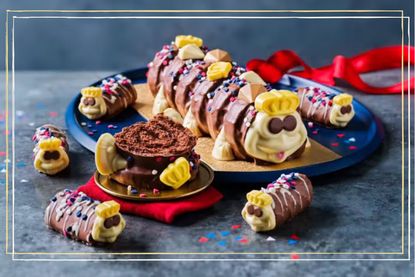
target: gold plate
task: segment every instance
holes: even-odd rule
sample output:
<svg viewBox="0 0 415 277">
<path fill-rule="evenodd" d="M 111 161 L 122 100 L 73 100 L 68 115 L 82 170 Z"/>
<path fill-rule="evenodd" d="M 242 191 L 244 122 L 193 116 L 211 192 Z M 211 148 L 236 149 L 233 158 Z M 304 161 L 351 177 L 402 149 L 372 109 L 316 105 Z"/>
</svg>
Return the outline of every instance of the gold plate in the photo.
<svg viewBox="0 0 415 277">
<path fill-rule="evenodd" d="M 314 140 L 310 138 L 311 147 L 306 148 L 303 154 L 299 158 L 276 164 L 258 165 L 252 162 L 240 160 L 224 161 L 220 161 L 213 158 L 211 154 L 214 144 L 214 140 L 209 137 L 202 137 L 198 139 L 195 151 L 200 155 L 202 160 L 216 172 L 262 172 L 282 170 L 287 170 L 293 168 L 308 166 L 333 161 L 341 158 L 341 156 Z M 138 101 L 134 107 L 139 114 L 148 119 L 152 117 L 152 107 L 154 99 L 150 92 L 146 83 L 144 84 L 137 84 L 135 87 L 140 96 Z"/>
<path fill-rule="evenodd" d="M 172 200 L 181 198 L 193 195 L 205 189 L 212 183 L 214 174 L 211 168 L 202 162 L 199 167 L 199 172 L 196 178 L 192 181 L 184 185 L 176 190 L 164 190 L 159 192 L 161 193 L 155 196 L 151 190 L 139 190 L 137 194 L 128 194 L 127 190 L 127 186 L 121 184 L 111 179 L 107 176 L 102 176 L 97 170 L 94 175 L 95 182 L 102 190 L 111 195 L 119 198 L 136 201 L 155 201 Z M 147 197 L 140 197 L 139 195 L 145 193 Z"/>
</svg>

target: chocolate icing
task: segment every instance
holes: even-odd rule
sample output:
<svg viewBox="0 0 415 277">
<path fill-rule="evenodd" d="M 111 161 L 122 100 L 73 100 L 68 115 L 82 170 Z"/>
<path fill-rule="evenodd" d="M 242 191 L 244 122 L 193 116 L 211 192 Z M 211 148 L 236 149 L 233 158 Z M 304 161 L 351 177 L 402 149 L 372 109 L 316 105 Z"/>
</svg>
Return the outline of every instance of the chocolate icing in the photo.
<svg viewBox="0 0 415 277">
<path fill-rule="evenodd" d="M 115 135 L 115 143 L 118 151 L 128 162 L 128 167 L 119 171 L 110 176 L 115 180 L 123 184 L 140 188 L 153 189 L 151 188 L 164 189 L 169 188 L 159 181 L 159 177 L 162 172 L 167 166 L 178 158 L 183 157 L 190 161 L 192 166 L 191 172 L 192 178 L 196 176 L 201 158 L 193 150 L 196 144 L 196 137 L 193 136 L 190 130 L 162 115 L 157 115 L 153 119 L 146 123 L 142 122 L 137 123 L 125 128 L 119 133 Z"/>
</svg>

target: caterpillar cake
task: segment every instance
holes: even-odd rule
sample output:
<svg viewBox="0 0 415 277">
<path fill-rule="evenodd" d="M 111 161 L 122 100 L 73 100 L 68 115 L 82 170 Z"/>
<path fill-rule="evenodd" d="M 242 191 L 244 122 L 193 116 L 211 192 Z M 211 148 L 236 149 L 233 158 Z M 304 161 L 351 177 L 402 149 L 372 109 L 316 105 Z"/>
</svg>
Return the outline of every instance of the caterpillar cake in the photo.
<svg viewBox="0 0 415 277">
<path fill-rule="evenodd" d="M 311 182 L 306 175 L 298 173 L 291 173 L 286 175 L 282 174 L 277 180 L 267 185 L 267 187 L 260 190 L 253 190 L 247 194 L 247 202 L 242 211 L 242 216 L 246 222 L 250 225 L 251 229 L 256 232 L 273 230 L 287 221 L 292 219 L 298 214 L 311 205 L 313 194 L 313 188 Z"/>
<path fill-rule="evenodd" d="M 309 120 L 331 127 L 345 127 L 351 121 L 355 114 L 352 102 L 353 98 L 350 94 L 342 93 L 337 95 L 317 88 L 309 87 L 299 88 L 297 92 L 300 98 L 299 110 L 303 118 Z"/>
<path fill-rule="evenodd" d="M 49 204 L 46 209 L 44 217 L 45 224 L 50 228 L 60 233 L 67 238 L 83 242 L 89 245 L 103 243 L 113 243 L 125 228 L 125 221 L 119 212 L 120 206 L 118 203 L 112 200 L 101 203 L 100 201 L 94 200 L 89 197 L 83 192 L 77 192 L 66 189 L 59 192 L 51 199 Z"/>
<path fill-rule="evenodd" d="M 122 184 L 140 189 L 151 190 L 155 190 L 177 189 L 197 176 L 200 158 L 193 150 L 196 144 L 196 137 L 187 129 L 180 124 L 175 122 L 168 118 L 161 115 L 157 115 L 151 120 L 147 122 L 139 122 L 125 128 L 114 136 L 107 134 L 103 134 L 99 139 L 96 146 L 95 159 L 97 169 L 101 175 L 108 176 Z"/>
<path fill-rule="evenodd" d="M 34 164 L 35 169 L 42 173 L 50 175 L 56 174 L 68 167 L 69 163 L 69 159 L 68 152 L 69 148 L 66 136 L 64 132 L 59 128 L 53 125 L 49 124 L 45 124 L 37 128 L 32 138 L 35 143 L 35 146 L 33 150 Z"/>
<path fill-rule="evenodd" d="M 191 130 L 196 136 L 209 135 L 215 140 L 212 156 L 219 160 L 231 160 L 235 159 L 261 161 L 273 163 L 280 163 L 286 160 L 300 156 L 304 151 L 307 141 L 307 132 L 299 114 L 296 110 L 300 101 L 294 92 L 270 90 L 268 85 L 255 73 L 251 71 L 247 72 L 244 68 L 233 62 L 229 53 L 220 49 L 208 50 L 203 44 L 202 39 L 191 36 L 177 36 L 172 44 L 164 46 L 162 50 L 156 54 L 153 61 L 148 64 L 148 86 L 155 97 L 153 108 L 153 114 L 163 113 L 173 118 Z"/>
<path fill-rule="evenodd" d="M 132 84 L 131 80 L 122 75 L 118 74 L 118 75 L 103 80 L 99 86 L 100 87 L 86 87 L 81 90 L 82 97 L 81 98 L 78 106 L 78 110 L 89 119 L 110 118 L 118 114 L 124 110 L 129 106 L 135 103 L 137 96 L 137 92 Z"/>
</svg>

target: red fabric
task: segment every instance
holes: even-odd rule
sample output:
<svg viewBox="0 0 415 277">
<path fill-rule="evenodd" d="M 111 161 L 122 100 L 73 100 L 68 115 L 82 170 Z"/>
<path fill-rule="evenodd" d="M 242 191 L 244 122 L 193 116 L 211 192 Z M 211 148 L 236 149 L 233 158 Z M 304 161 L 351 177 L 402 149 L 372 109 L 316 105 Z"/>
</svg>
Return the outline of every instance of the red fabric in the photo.
<svg viewBox="0 0 415 277">
<path fill-rule="evenodd" d="M 82 191 L 92 198 L 102 201 L 114 200 L 119 203 L 121 207 L 120 209 L 122 213 L 132 214 L 153 219 L 167 223 L 172 223 L 175 218 L 180 215 L 185 213 L 192 212 L 207 208 L 213 205 L 217 202 L 222 199 L 223 195 L 217 190 L 211 186 L 199 193 L 185 198 L 173 201 L 155 202 L 132 202 L 116 198 L 104 192 L 96 185 L 93 177 L 91 177 L 89 181 L 84 185 L 80 186 L 77 191 Z"/>
<path fill-rule="evenodd" d="M 283 50 L 277 51 L 266 60 L 254 59 L 250 60 L 247 64 L 247 68 L 256 72 L 266 81 L 272 83 L 276 82 L 286 73 L 288 73 L 329 85 L 335 85 L 337 78 L 346 81 L 355 88 L 364 92 L 374 94 L 393 94 L 402 92 L 402 82 L 386 87 L 375 87 L 366 83 L 360 78 L 359 74 L 388 69 L 401 68 L 402 62 L 402 53 L 404 66 L 408 66 L 408 60 L 411 65 L 414 65 L 415 47 L 405 46 L 402 50 L 402 46 L 391 46 L 389 47 L 379 48 L 373 49 L 350 58 L 339 55 L 334 58 L 332 64 L 318 68 L 313 68 L 306 64 L 293 50 Z M 403 82 L 403 87 L 404 91 L 414 87 L 415 83 L 415 78 L 411 77 L 409 87 L 407 80 Z M 289 72 L 290 70 L 294 70 L 299 67 L 303 67 L 305 69 Z M 408 56 L 408 49 L 410 53 Z"/>
</svg>

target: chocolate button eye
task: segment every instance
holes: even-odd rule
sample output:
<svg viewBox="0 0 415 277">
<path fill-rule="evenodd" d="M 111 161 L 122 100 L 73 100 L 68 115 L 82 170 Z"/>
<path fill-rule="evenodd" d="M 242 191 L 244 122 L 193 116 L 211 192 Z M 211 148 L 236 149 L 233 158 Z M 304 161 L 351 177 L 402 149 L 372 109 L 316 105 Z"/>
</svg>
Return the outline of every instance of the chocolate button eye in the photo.
<svg viewBox="0 0 415 277">
<path fill-rule="evenodd" d="M 259 208 L 257 209 L 255 209 L 254 213 L 256 217 L 261 217 L 262 215 L 263 214 L 261 209 Z"/>
<path fill-rule="evenodd" d="M 247 209 L 248 214 L 253 215 L 254 213 L 254 209 L 255 211 L 254 206 L 250 205 L 249 205 Z"/>
<path fill-rule="evenodd" d="M 352 109 L 350 105 L 345 106 L 341 107 L 340 111 L 342 114 L 346 114 L 351 112 L 351 108 Z"/>
<path fill-rule="evenodd" d="M 291 131 L 295 129 L 297 125 L 297 122 L 295 117 L 291 115 L 285 117 L 283 122 L 284 124 L 284 129 L 287 131 Z"/>
<path fill-rule="evenodd" d="M 119 215 L 115 215 L 114 217 L 113 215 L 113 226 L 118 226 L 120 222 L 120 220 L 121 220 Z"/>
<path fill-rule="evenodd" d="M 274 118 L 271 120 L 270 121 L 268 125 L 268 128 L 271 133 L 275 134 L 279 133 L 282 129 L 284 125 L 280 118 Z"/>
<path fill-rule="evenodd" d="M 112 227 L 113 225 L 113 217 L 109 217 L 111 218 L 107 218 L 104 222 L 104 227 L 108 229 Z"/>
<path fill-rule="evenodd" d="M 89 98 L 89 105 L 93 106 L 93 104 L 94 106 L 96 102 L 94 98 L 90 97 L 92 98 Z"/>
<path fill-rule="evenodd" d="M 47 160 L 51 160 L 51 159 L 55 160 L 59 159 L 60 155 L 58 151 L 46 151 L 44 155 L 44 159 Z"/>
</svg>

